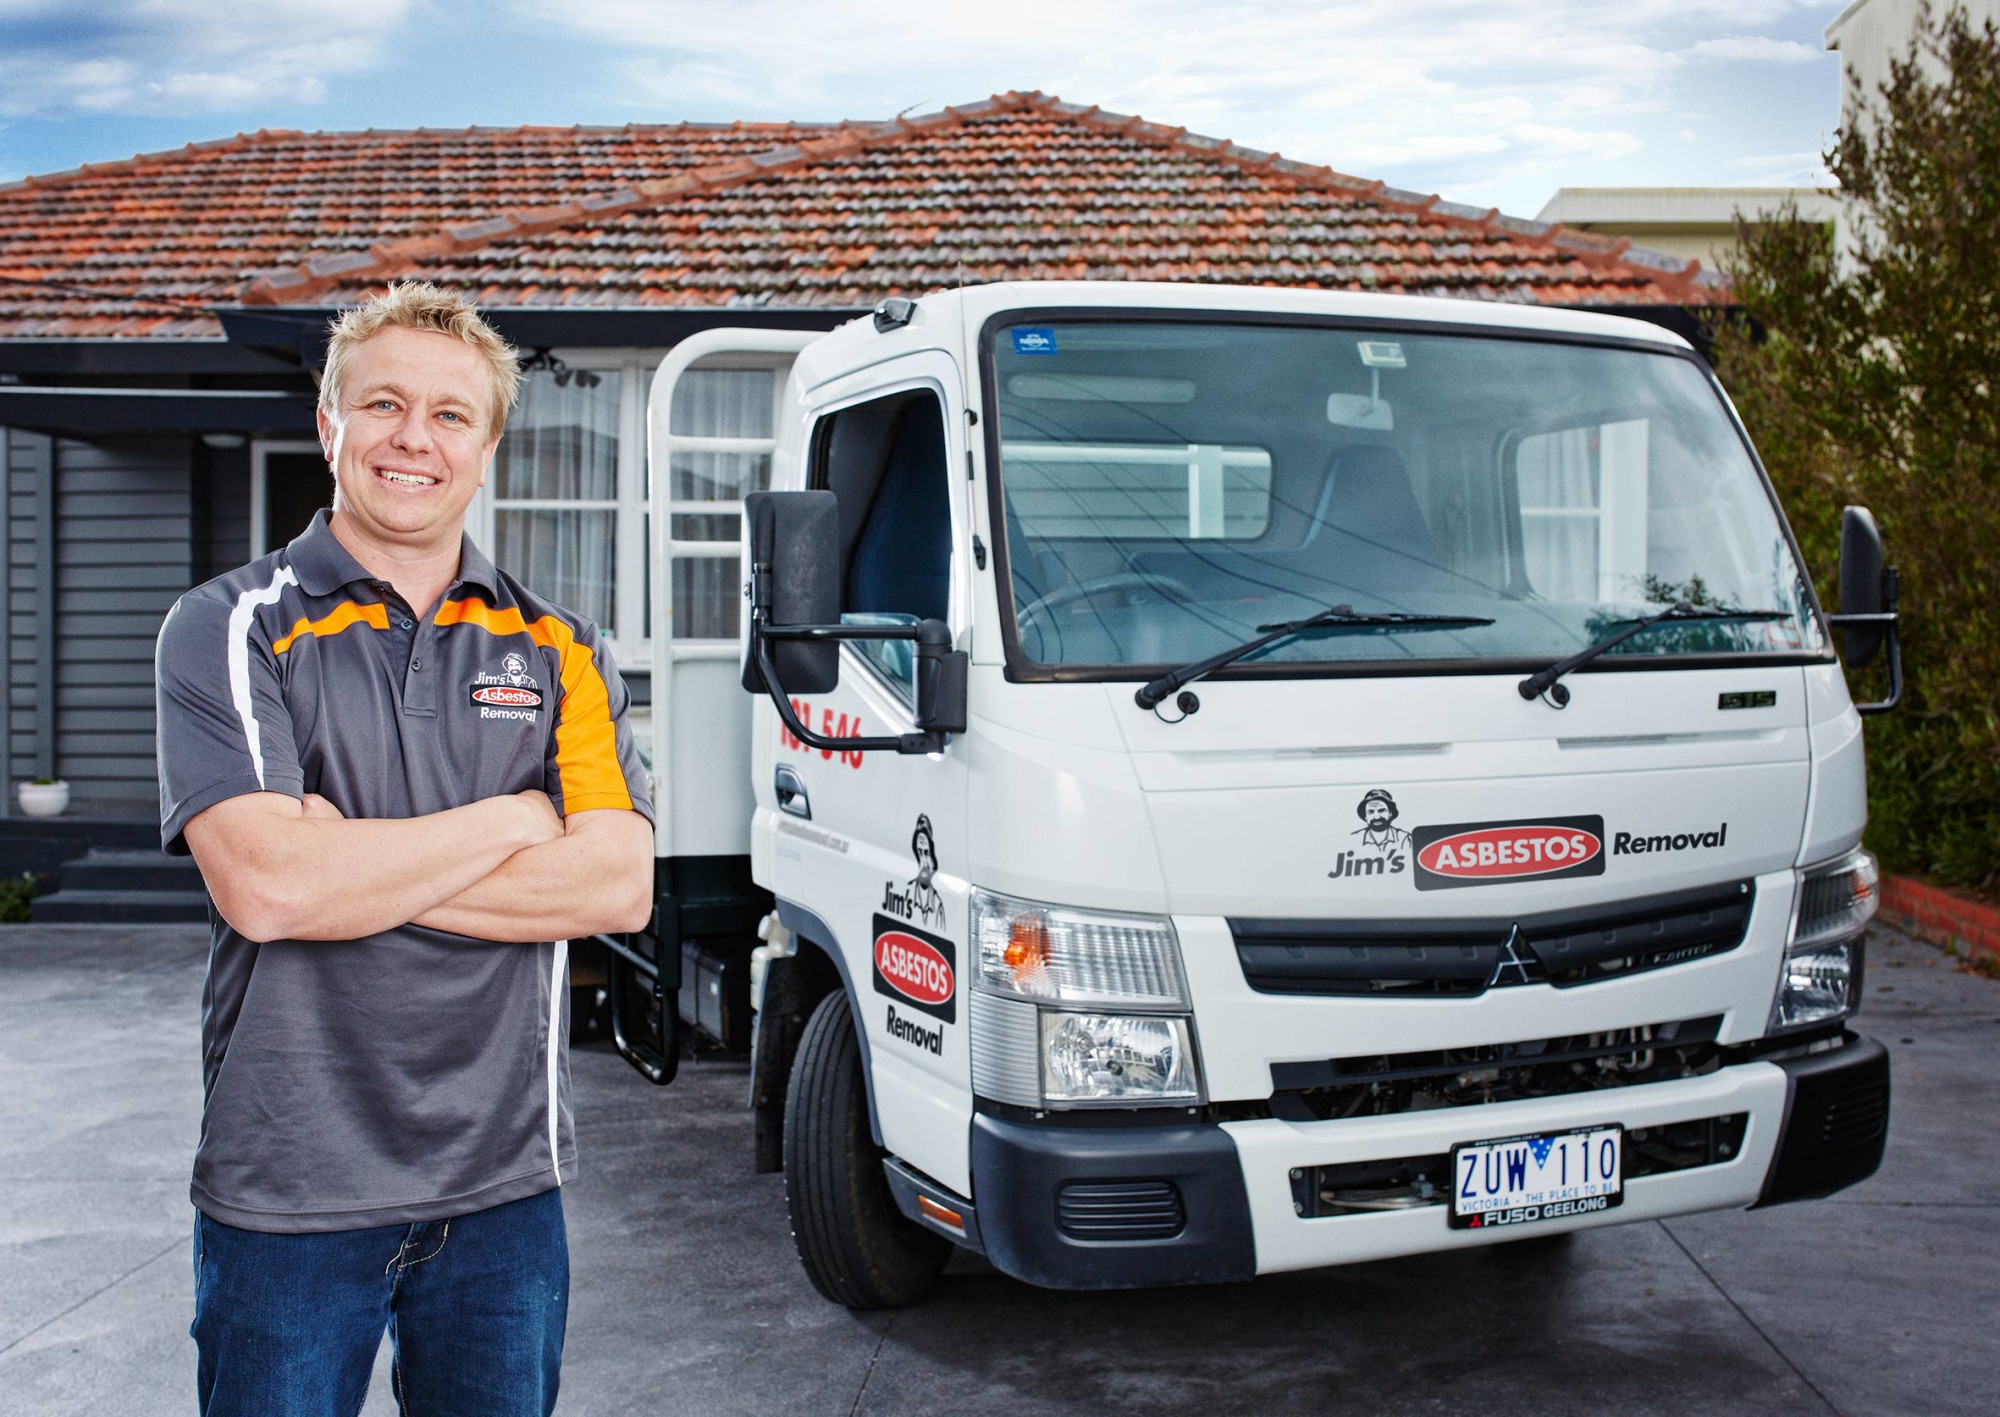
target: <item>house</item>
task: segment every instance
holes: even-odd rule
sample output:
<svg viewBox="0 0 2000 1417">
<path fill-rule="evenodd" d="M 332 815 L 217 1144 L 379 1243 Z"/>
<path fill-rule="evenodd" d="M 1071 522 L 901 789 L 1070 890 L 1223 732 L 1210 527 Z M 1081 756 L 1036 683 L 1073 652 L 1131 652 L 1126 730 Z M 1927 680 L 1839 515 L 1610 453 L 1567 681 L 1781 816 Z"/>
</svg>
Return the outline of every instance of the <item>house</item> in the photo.
<svg viewBox="0 0 2000 1417">
<path fill-rule="evenodd" d="M 1565 229 L 1627 239 L 1655 251 L 1701 262 L 1710 271 L 1726 271 L 1740 247 L 1738 221 L 1770 221 L 1789 209 L 1805 220 L 1831 224 L 1839 217 L 1838 195 L 1833 189 L 1814 187 L 1664 187 L 1656 188 L 1561 188 L 1538 214 L 1537 220 L 1561 224 Z"/>
<path fill-rule="evenodd" d="M 7 493 L 0 738 L 9 779 L 58 774 L 73 784 L 73 812 L 94 819 L 154 816 L 152 643 L 165 610 L 188 587 L 286 541 L 329 496 L 313 431 L 314 380 L 329 314 L 396 277 L 428 277 L 471 292 L 531 360 L 525 394 L 471 527 L 502 564 L 600 621 L 643 702 L 651 635 L 711 641 L 735 636 L 736 572 L 721 559 L 678 570 L 673 625 L 648 624 L 644 572 L 647 532 L 642 410 L 649 371 L 677 340 L 715 325 L 829 329 L 892 295 L 1005 278 L 1133 278 L 1359 289 L 1624 310 L 1692 330 L 1695 310 L 1725 298 L 1725 286 L 1697 263 L 1643 251 L 1630 242 L 1508 217 L 1045 95 L 1013 93 L 922 117 L 878 123 L 680 125 L 344 133 L 259 132 L 0 186 L 0 446 Z M 738 500 L 765 472 L 757 458 L 705 453 L 673 468 L 678 536 L 735 541 Z M 778 392 L 771 369 L 740 365 L 709 370 L 685 389 L 689 431 L 748 436 L 768 426 Z"/>
</svg>

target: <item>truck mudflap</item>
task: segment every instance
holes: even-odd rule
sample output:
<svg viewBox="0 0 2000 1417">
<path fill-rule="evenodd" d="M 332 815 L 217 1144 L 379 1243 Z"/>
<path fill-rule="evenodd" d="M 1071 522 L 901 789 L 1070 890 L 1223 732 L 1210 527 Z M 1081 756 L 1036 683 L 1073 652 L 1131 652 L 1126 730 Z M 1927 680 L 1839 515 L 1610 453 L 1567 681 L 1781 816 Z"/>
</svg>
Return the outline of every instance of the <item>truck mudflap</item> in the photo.
<svg viewBox="0 0 2000 1417">
<path fill-rule="evenodd" d="M 1756 1207 L 1823 1197 L 1866 1179 L 1878 1169 L 1886 1146 L 1890 1100 L 1890 1070 L 1887 1049 L 1878 1042 L 1847 1031 L 1838 1048 L 1774 1061 L 1786 1073 L 1787 1093 L 1782 1134 Z"/>
<path fill-rule="evenodd" d="M 1181 1122 L 1164 1125 L 1088 1125 L 1023 1122 L 982 1113 L 973 1118 L 971 1166 L 981 1240 L 990 1263 L 1010 1276 L 1044 1287 L 1077 1291 L 1249 1280 L 1255 1273 L 1255 1244 L 1241 1163 L 1233 1140 L 1215 1123 Z"/>
</svg>

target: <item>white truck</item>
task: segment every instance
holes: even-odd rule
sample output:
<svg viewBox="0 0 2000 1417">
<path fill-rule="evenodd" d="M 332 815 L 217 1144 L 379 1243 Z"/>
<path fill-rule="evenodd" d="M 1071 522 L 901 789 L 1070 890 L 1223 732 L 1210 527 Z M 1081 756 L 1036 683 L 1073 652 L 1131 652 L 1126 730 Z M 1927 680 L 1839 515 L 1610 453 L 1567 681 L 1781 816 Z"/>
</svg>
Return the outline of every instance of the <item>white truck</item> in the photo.
<svg viewBox="0 0 2000 1417">
<path fill-rule="evenodd" d="M 1874 1172 L 1887 1135 L 1887 1053 L 1851 1031 L 1877 874 L 1866 851 L 1861 718 L 1900 696 L 1893 573 L 1866 511 L 1847 512 L 1840 616 L 1822 613 L 1767 478 L 1717 381 L 1686 341 L 1633 319 L 1466 301 L 1144 283 L 1019 283 L 896 299 L 827 335 L 714 330 L 673 350 L 650 391 L 653 626 L 673 625 L 673 595 L 702 575 L 743 581 L 740 640 L 689 644 L 655 631 L 650 746 L 660 793 L 656 928 L 605 942 L 618 1047 L 654 1081 L 669 1081 L 686 1027 L 749 1052 L 758 1169 L 783 1169 L 799 1256 L 822 1294 L 858 1309 L 914 1302 L 958 1245 L 1031 1284 L 1082 1289 L 1217 1281 L 1831 1193 Z M 676 388 L 694 371 L 750 359 L 789 368 L 768 440 L 686 437 L 672 427 Z M 687 534 L 670 473 L 706 455 L 768 457 L 770 489 L 745 499 L 741 542 Z M 1852 667 L 1888 648 L 1889 695 L 1856 710 L 1829 638 L 1837 623 Z"/>
</svg>

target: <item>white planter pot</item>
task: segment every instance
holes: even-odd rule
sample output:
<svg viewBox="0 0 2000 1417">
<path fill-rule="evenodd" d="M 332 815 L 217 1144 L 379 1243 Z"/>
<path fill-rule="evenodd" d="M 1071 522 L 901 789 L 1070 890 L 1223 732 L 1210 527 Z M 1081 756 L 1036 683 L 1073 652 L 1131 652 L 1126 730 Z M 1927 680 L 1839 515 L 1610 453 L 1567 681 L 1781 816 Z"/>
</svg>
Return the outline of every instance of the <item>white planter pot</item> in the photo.
<svg viewBox="0 0 2000 1417">
<path fill-rule="evenodd" d="M 22 782 L 17 784 L 17 801 L 22 813 L 30 817 L 53 817 L 61 815 L 69 805 L 70 787 L 66 781 L 44 784 Z"/>
</svg>

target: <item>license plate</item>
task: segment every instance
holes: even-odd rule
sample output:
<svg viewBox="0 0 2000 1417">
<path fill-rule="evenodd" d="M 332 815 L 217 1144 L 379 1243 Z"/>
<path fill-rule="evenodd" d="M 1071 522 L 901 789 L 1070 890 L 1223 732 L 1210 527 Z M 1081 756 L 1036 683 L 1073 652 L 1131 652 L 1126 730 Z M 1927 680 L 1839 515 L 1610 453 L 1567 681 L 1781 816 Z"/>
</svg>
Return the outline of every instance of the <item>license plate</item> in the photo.
<svg viewBox="0 0 2000 1417">
<path fill-rule="evenodd" d="M 1586 1215 L 1616 1207 L 1622 1203 L 1622 1126 L 1609 1125 L 1562 1132 L 1457 1144 L 1452 1151 L 1453 1190 L 1448 1222 L 1451 1228 L 1489 1228 Z"/>
</svg>

